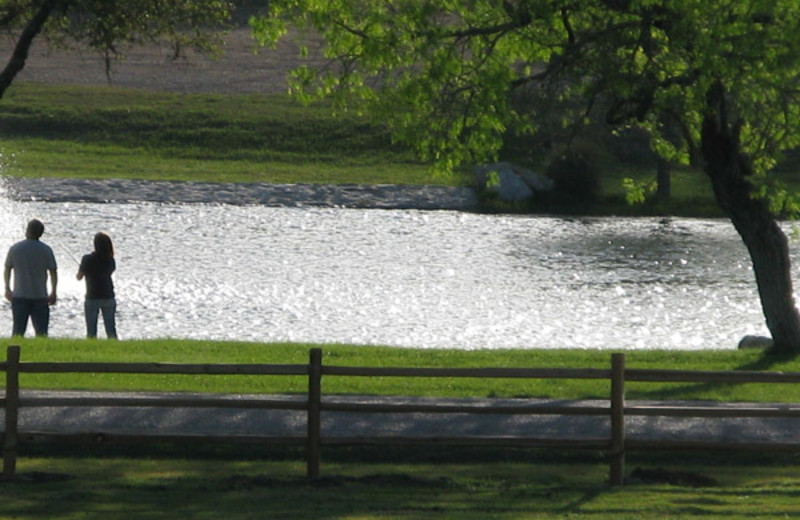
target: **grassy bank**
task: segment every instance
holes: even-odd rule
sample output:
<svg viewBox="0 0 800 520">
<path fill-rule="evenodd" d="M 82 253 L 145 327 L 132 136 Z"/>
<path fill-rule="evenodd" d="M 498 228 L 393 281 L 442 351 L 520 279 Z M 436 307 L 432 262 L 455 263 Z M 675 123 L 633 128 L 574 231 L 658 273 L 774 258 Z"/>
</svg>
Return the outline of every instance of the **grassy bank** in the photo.
<svg viewBox="0 0 800 520">
<path fill-rule="evenodd" d="M 0 103 L 0 172 L 6 175 L 34 177 L 107 178 L 221 182 L 436 185 L 474 185 L 468 169 L 445 176 L 432 175 L 429 164 L 419 161 L 408 147 L 394 143 L 385 129 L 351 113 L 334 116 L 325 105 L 303 106 L 285 95 L 180 94 L 119 88 L 16 83 Z M 483 208 L 488 211 L 535 212 L 635 216 L 666 215 L 708 217 L 722 217 L 705 174 L 693 168 L 675 168 L 671 174 L 671 199 L 664 201 L 651 197 L 645 204 L 629 205 L 625 200 L 624 177 L 645 185 L 655 180 L 655 164 L 641 158 L 629 163 L 615 160 L 612 153 L 596 143 L 602 176 L 599 202 L 590 205 L 534 202 L 520 204 L 486 201 Z M 781 165 L 781 180 L 791 190 L 800 189 L 800 160 L 795 152 Z M 529 166 L 530 153 L 521 142 L 506 150 L 502 159 Z M 539 164 L 532 166 L 541 172 L 547 164 Z"/>
<path fill-rule="evenodd" d="M 309 349 L 317 345 L 290 343 L 270 344 L 179 340 L 147 340 L 114 342 L 77 339 L 30 339 L 16 341 L 22 345 L 22 361 L 97 361 L 122 362 L 308 364 Z M 439 350 L 347 345 L 322 345 L 324 364 L 344 366 L 451 367 L 609 368 L 611 352 L 594 350 Z M 327 377 L 325 381 L 325 392 L 454 397 L 499 397 L 608 398 L 608 382 L 587 380 L 491 380 L 431 378 L 345 378 Z M 184 391 L 262 393 L 305 392 L 307 381 L 304 377 L 284 376 L 222 376 L 206 377 L 159 375 L 136 376 L 125 374 L 88 375 L 84 374 L 22 374 L 23 388 Z M 628 367 L 693 370 L 767 370 L 791 372 L 800 371 L 800 359 L 770 356 L 755 350 L 729 351 L 636 351 L 626 353 Z M 692 384 L 632 383 L 627 386 L 628 398 L 737 400 L 750 401 L 796 401 L 796 392 L 788 385 L 777 384 L 719 385 Z"/>
<path fill-rule="evenodd" d="M 414 184 L 462 184 L 466 179 L 456 177 L 444 179 L 431 177 L 428 165 L 418 162 L 408 149 L 394 145 L 385 131 L 355 116 L 332 117 L 329 110 L 322 106 L 304 107 L 282 95 L 253 95 L 175 94 L 104 87 L 47 86 L 32 84 L 15 84 L 0 104 L 3 170 L 6 174 L 32 177 L 113 178 L 232 182 Z"/>
<path fill-rule="evenodd" d="M 110 178 L 232 182 L 471 185 L 468 171 L 441 178 L 430 173 L 430 165 L 418 161 L 408 148 L 394 144 L 384 129 L 353 115 L 333 117 L 326 106 L 304 107 L 284 95 L 177 94 L 106 87 L 59 86 L 18 83 L 0 103 L 0 167 L 6 175 L 37 177 Z M 603 166 L 601 203 L 586 207 L 566 208 L 559 206 L 516 205 L 490 202 L 487 210 L 522 212 L 536 211 L 628 215 L 650 215 L 721 216 L 706 178 L 700 172 L 684 169 L 673 172 L 671 201 L 632 206 L 626 203 L 622 180 L 626 176 L 645 183 L 655 178 L 654 166 L 622 164 L 611 161 Z M 524 164 L 524 158 L 503 157 Z"/>
</svg>

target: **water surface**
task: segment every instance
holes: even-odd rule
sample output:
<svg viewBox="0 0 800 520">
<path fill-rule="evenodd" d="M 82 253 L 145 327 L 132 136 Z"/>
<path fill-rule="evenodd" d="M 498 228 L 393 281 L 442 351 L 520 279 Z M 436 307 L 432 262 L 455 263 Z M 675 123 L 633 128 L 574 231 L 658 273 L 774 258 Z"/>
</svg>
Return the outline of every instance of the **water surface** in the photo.
<svg viewBox="0 0 800 520">
<path fill-rule="evenodd" d="M 178 338 L 332 342 L 435 348 L 733 349 L 744 334 L 767 334 L 747 252 L 729 222 L 722 220 L 639 218 L 559 218 L 536 216 L 497 216 L 449 211 L 384 210 L 213 205 L 5 202 L 0 231 L 0 250 L 22 237 L 27 219 L 37 216 L 47 225 L 43 240 L 53 246 L 59 262 L 61 300 L 53 310 L 51 336 L 83 337 L 82 311 L 83 285 L 74 279 L 79 256 L 90 251 L 93 233 L 105 229 L 116 241 L 118 270 L 115 276 L 119 305 L 118 328 L 122 338 Z M 9 304 L 5 303 L 0 316 L 0 332 L 11 329 Z"/>
</svg>

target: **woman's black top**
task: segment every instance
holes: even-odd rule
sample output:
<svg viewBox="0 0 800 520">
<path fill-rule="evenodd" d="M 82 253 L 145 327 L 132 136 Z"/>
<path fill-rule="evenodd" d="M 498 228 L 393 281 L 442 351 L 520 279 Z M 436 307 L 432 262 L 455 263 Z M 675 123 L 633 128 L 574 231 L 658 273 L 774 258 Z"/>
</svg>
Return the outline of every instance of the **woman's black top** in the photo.
<svg viewBox="0 0 800 520">
<path fill-rule="evenodd" d="M 81 261 L 80 270 L 85 274 L 87 291 L 86 294 L 86 299 L 110 299 L 115 297 L 113 282 L 111 276 L 115 269 L 115 261 L 113 258 L 106 260 L 101 258 L 94 252 L 90 254 L 84 255 Z"/>
</svg>

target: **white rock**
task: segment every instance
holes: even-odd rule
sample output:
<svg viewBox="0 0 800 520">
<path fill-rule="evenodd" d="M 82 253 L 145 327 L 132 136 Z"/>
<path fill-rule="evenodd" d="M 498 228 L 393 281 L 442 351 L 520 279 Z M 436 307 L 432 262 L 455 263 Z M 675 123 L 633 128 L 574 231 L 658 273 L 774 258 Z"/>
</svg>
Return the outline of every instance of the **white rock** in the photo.
<svg viewBox="0 0 800 520">
<path fill-rule="evenodd" d="M 513 171 L 535 192 L 544 192 L 553 190 L 555 185 L 554 181 L 550 178 L 543 174 L 537 173 L 529 169 L 512 164 L 511 166 Z"/>
<path fill-rule="evenodd" d="M 479 185 L 491 193 L 498 195 L 501 199 L 512 202 L 529 199 L 538 193 L 554 190 L 554 181 L 547 176 L 508 162 L 498 162 L 493 164 L 478 166 L 475 170 L 476 181 Z M 492 172 L 496 173 L 498 182 L 494 184 L 490 182 Z"/>
<path fill-rule="evenodd" d="M 533 197 L 533 192 L 521 177 L 515 173 L 510 163 L 501 162 L 490 165 L 478 166 L 475 171 L 477 181 L 480 186 L 485 188 L 489 193 L 494 193 L 503 200 L 511 202 L 515 202 L 529 199 Z M 497 182 L 490 182 L 492 179 L 492 173 L 496 174 Z"/>
</svg>

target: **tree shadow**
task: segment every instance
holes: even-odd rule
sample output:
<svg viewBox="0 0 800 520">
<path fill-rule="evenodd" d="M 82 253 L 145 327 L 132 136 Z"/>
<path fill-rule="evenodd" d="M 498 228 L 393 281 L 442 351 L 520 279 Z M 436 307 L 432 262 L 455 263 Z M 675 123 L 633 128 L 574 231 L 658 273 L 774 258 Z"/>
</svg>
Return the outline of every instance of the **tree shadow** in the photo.
<svg viewBox="0 0 800 520">
<path fill-rule="evenodd" d="M 689 395 L 700 393 L 720 390 L 722 388 L 732 388 L 741 385 L 745 383 L 709 382 L 701 382 L 699 383 L 692 383 L 680 384 L 671 388 L 661 388 L 652 390 L 636 391 L 637 398 L 648 399 L 678 399 L 685 398 Z M 766 350 L 762 354 L 758 359 L 749 362 L 735 368 L 734 371 L 767 371 L 777 365 L 796 359 L 799 354 L 793 353 L 785 353 Z"/>
</svg>

